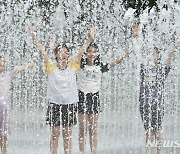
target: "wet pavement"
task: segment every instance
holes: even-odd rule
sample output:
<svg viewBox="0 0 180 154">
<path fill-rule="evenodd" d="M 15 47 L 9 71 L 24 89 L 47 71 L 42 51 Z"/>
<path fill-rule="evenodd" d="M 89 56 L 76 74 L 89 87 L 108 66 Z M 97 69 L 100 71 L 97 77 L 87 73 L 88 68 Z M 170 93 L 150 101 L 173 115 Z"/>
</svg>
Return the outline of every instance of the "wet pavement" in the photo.
<svg viewBox="0 0 180 154">
<path fill-rule="evenodd" d="M 146 154 L 145 141 L 145 135 L 141 121 L 139 113 L 140 112 L 128 110 L 126 115 L 118 111 L 103 111 L 100 116 L 98 129 L 99 133 L 98 140 L 98 154 Z M 45 117 L 46 111 L 41 109 L 36 109 L 20 110 L 14 109 L 11 113 L 12 133 L 9 139 L 9 145 L 8 154 L 49 154 L 49 140 L 50 132 L 49 127 L 45 123 Z M 177 115 L 166 113 L 164 120 L 164 143 L 163 154 L 179 154 L 180 152 L 180 115 L 176 114 Z M 73 131 L 73 145 L 72 154 L 79 154 L 78 147 L 78 125 L 75 125 Z M 59 143 L 59 154 L 63 153 L 62 134 Z M 86 154 L 90 154 L 88 137 L 87 136 L 86 145 Z"/>
</svg>

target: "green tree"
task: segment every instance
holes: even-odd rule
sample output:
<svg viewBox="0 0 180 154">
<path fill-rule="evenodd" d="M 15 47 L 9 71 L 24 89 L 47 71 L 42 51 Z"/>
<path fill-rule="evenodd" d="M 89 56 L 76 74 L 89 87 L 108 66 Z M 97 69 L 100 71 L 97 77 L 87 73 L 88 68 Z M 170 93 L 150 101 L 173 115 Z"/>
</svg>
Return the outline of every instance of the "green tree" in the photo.
<svg viewBox="0 0 180 154">
<path fill-rule="evenodd" d="M 148 8 L 149 12 L 154 6 L 156 10 L 156 11 L 160 11 L 159 10 L 157 3 L 157 0 L 123 0 L 123 4 L 126 9 L 131 8 L 136 9 L 135 14 L 135 16 L 139 16 L 144 10 Z"/>
</svg>

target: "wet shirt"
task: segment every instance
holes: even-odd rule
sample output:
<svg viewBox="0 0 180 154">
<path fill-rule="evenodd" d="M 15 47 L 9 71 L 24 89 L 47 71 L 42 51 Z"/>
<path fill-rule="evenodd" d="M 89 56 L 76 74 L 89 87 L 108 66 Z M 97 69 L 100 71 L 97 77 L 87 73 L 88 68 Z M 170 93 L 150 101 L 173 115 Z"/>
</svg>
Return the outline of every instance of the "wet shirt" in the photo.
<svg viewBox="0 0 180 154">
<path fill-rule="evenodd" d="M 73 104 L 78 102 L 78 95 L 76 79 L 76 71 L 78 70 L 79 66 L 76 62 L 76 60 L 70 62 L 68 66 L 63 70 L 60 69 L 54 64 L 49 60 L 48 64 L 46 66 L 46 71 L 48 74 L 47 93 L 47 100 L 52 103 L 59 104 L 65 104 L 63 105 L 69 104 Z"/>
<path fill-rule="evenodd" d="M 107 72 L 109 69 L 109 64 L 107 63 L 103 64 L 102 62 L 100 65 L 95 65 L 91 66 L 89 65 L 85 65 L 85 67 L 83 69 L 79 70 L 78 74 L 77 75 L 77 79 L 78 89 L 83 92 L 86 93 L 94 93 L 99 92 L 101 84 L 101 81 L 102 73 Z"/>
<path fill-rule="evenodd" d="M 10 96 L 8 95 L 10 95 L 10 91 L 11 81 L 15 76 L 16 75 L 16 71 L 14 70 L 12 71 L 11 71 L 0 74 L 0 108 L 5 105 L 9 105 L 10 100 Z"/>
<path fill-rule="evenodd" d="M 141 75 L 140 91 L 140 95 L 139 99 L 140 103 L 154 103 L 158 102 L 159 103 L 163 103 L 164 84 L 166 78 L 170 70 L 170 67 L 164 67 L 161 65 L 157 67 L 146 67 L 142 64 L 141 63 L 140 77 Z"/>
</svg>

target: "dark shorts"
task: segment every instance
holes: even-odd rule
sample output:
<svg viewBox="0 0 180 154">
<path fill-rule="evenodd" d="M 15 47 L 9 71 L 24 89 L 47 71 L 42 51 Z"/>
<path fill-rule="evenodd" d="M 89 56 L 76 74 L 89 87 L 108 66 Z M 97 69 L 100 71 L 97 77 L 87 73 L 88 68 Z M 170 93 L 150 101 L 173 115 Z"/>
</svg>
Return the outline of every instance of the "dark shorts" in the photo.
<svg viewBox="0 0 180 154">
<path fill-rule="evenodd" d="M 76 112 L 77 114 L 77 104 L 60 105 L 52 103 L 51 102 L 48 106 L 46 118 L 46 123 L 50 125 L 51 126 L 58 126 L 62 125 L 63 127 L 68 126 L 76 125 L 77 121 Z"/>
<path fill-rule="evenodd" d="M 151 104 L 146 103 L 144 104 L 140 104 L 140 110 L 141 116 L 144 126 L 145 130 L 147 130 L 151 128 L 152 129 L 155 131 L 158 131 L 162 129 L 162 123 L 164 115 L 164 108 L 161 104 L 160 106 L 159 103 L 155 103 Z"/>
<path fill-rule="evenodd" d="M 87 93 L 86 95 L 81 91 L 79 90 L 78 94 L 79 96 L 78 109 L 78 113 L 87 114 L 98 114 L 100 111 L 100 107 L 99 92 L 95 93 Z"/>
</svg>

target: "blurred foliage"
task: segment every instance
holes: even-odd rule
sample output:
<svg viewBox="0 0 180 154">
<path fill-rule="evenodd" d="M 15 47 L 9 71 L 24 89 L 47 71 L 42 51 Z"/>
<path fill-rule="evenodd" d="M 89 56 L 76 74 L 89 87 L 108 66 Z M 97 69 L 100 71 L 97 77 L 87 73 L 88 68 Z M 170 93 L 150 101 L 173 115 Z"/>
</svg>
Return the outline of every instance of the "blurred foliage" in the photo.
<svg viewBox="0 0 180 154">
<path fill-rule="evenodd" d="M 159 10 L 157 3 L 157 0 L 123 0 L 123 4 L 125 8 L 126 9 L 131 8 L 136 9 L 135 13 L 135 17 L 136 16 L 138 17 L 145 9 L 149 9 L 147 10 L 149 11 L 154 7 L 156 11 L 160 11 Z"/>
<path fill-rule="evenodd" d="M 67 4 L 72 2 L 68 0 L 60 0 L 62 1 L 56 0 L 33 0 L 28 10 L 28 14 L 30 15 L 33 10 L 34 7 L 39 7 L 41 10 L 42 16 L 44 21 L 45 21 L 48 23 L 50 16 L 55 12 L 57 7 L 59 4 L 63 6 L 64 12 L 64 16 L 68 19 Z M 156 11 L 157 11 L 161 10 L 158 7 L 157 0 L 119 0 L 119 1 L 119 5 L 123 5 L 123 6 L 125 9 L 132 8 L 136 10 L 134 14 L 137 17 L 146 9 L 150 10 L 149 11 L 154 7 Z M 78 0 L 78 2 L 82 12 L 79 14 L 78 21 L 80 22 L 86 19 L 87 16 L 91 14 L 91 8 L 94 8 L 94 3 L 98 2 L 97 1 L 89 0 Z M 118 0 L 109 0 L 110 4 L 109 9 L 110 13 L 113 13 L 116 7 L 113 3 L 118 1 Z M 13 0 L 10 2 L 14 5 L 20 3 L 30 2 L 28 1 L 30 0 Z M 5 1 L 0 1 L 0 5 L 8 6 L 6 5 L 8 4 L 7 0 L 3 0 Z M 105 1 L 107 0 L 102 0 L 102 4 L 105 4 Z"/>
<path fill-rule="evenodd" d="M 9 1 L 5 0 L 1 1 L 0 2 L 0 6 L 2 5 L 6 7 L 6 6 L 10 5 L 12 7 L 20 3 L 28 3 L 30 2 L 30 4 L 28 9 L 27 12 L 28 15 L 31 15 L 31 12 L 35 11 L 34 10 L 34 8 L 39 8 L 41 11 L 42 16 L 44 21 L 47 23 L 49 22 L 49 19 L 52 14 L 56 11 L 56 7 L 59 5 L 59 1 L 57 0 L 35 0 L 31 1 L 31 3 L 29 0 L 12 0 L 10 4 Z"/>
</svg>

